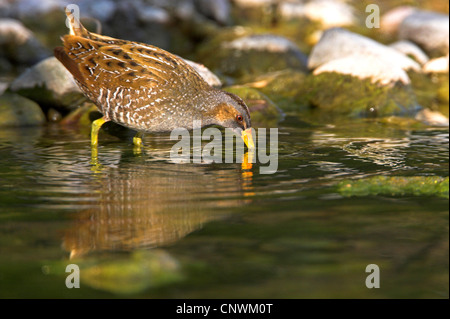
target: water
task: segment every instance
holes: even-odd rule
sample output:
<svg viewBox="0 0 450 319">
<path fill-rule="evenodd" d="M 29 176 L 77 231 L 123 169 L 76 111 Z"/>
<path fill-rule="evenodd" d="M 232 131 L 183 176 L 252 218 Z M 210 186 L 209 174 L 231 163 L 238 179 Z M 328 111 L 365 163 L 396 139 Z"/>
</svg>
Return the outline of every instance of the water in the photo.
<svg viewBox="0 0 450 319">
<path fill-rule="evenodd" d="M 364 120 L 332 125 L 307 125 L 291 115 L 279 127 L 279 160 L 277 174 L 260 175 L 258 164 L 247 170 L 239 164 L 172 164 L 169 159 L 170 148 L 174 143 L 166 135 L 146 136 L 144 153 L 134 150 L 128 135 L 117 138 L 101 132 L 98 163 L 92 163 L 88 131 L 50 126 L 42 128 L 4 129 L 0 130 L 0 297 L 43 297 L 72 298 L 87 297 L 209 298 L 449 298 L 448 198 L 438 196 L 396 195 L 345 197 L 335 188 L 338 181 L 376 176 L 448 176 L 449 146 L 448 129 L 400 129 Z M 65 285 L 67 264 L 76 264 L 80 267 L 81 289 L 68 289 Z M 368 289 L 365 284 L 368 264 L 378 264 L 381 276 L 379 289 Z"/>
</svg>

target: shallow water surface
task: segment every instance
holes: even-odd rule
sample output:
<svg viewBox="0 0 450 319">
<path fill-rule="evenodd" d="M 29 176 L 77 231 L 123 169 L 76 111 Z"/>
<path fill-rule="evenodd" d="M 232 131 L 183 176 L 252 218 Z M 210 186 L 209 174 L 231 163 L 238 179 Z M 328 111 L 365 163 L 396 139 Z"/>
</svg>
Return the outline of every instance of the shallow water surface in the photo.
<svg viewBox="0 0 450 319">
<path fill-rule="evenodd" d="M 340 181 L 382 176 L 448 176 L 448 129 L 400 129 L 364 120 L 338 125 L 307 125 L 292 116 L 280 124 L 278 171 L 273 175 L 260 174 L 257 162 L 251 168 L 236 164 L 173 164 L 168 157 L 173 142 L 165 135 L 145 137 L 145 149 L 141 152 L 134 150 L 128 135 L 116 137 L 101 132 L 97 163 L 92 161 L 88 131 L 50 126 L 42 128 L 2 129 L 0 135 L 0 297 L 43 297 L 72 298 L 87 297 L 202 298 L 449 298 L 448 196 L 423 196 L 416 194 L 345 197 L 336 186 Z M 67 264 L 76 264 L 80 267 L 81 289 L 68 289 L 65 285 Z M 365 284 L 368 264 L 378 264 L 381 274 L 380 289 L 368 289 Z"/>
</svg>

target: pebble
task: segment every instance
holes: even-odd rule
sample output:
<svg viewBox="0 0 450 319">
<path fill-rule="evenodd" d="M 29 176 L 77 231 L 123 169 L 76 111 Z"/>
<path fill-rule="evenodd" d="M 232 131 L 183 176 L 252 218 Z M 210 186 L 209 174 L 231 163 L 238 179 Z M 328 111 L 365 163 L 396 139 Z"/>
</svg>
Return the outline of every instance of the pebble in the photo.
<svg viewBox="0 0 450 319">
<path fill-rule="evenodd" d="M 335 0 L 319 0 L 317 1 L 310 1 L 306 3 L 288 2 L 282 2 L 279 9 L 281 16 L 286 19 L 299 18 L 307 18 L 313 21 L 317 21 L 325 28 L 344 26 L 351 26 L 357 24 L 357 19 L 355 15 L 353 7 L 344 2 Z"/>
<path fill-rule="evenodd" d="M 332 60 L 323 64 L 314 70 L 313 74 L 316 75 L 327 72 L 334 72 L 351 75 L 361 79 L 371 79 L 373 83 L 379 83 L 383 85 L 387 85 L 391 83 L 400 82 L 407 85 L 411 82 L 406 72 L 392 63 L 380 60 L 377 56 L 368 54 L 367 55 L 355 54 L 343 58 Z"/>
<path fill-rule="evenodd" d="M 261 34 L 257 35 L 252 35 L 239 38 L 234 40 L 230 42 L 224 43 L 223 47 L 229 49 L 241 51 L 248 51 L 253 50 L 258 51 L 262 51 L 274 53 L 284 53 L 291 52 L 295 54 L 304 65 L 306 65 L 307 59 L 306 55 L 300 51 L 296 44 L 284 37 L 275 35 L 267 34 Z"/>
<path fill-rule="evenodd" d="M 449 55 L 446 56 L 437 58 L 431 60 L 423 66 L 423 71 L 426 73 L 449 73 Z"/>
<path fill-rule="evenodd" d="M 405 40 L 400 40 L 402 41 L 399 41 L 389 45 L 389 47 L 390 47 L 404 54 L 404 55 L 412 57 L 413 59 L 422 65 L 428 62 L 429 61 L 429 57 L 424 53 L 422 49 L 421 49 L 415 44 L 409 41 Z"/>
<path fill-rule="evenodd" d="M 399 6 L 392 9 L 385 13 L 381 18 L 381 31 L 386 33 L 393 34 L 397 33 L 399 27 L 403 20 L 408 16 L 417 11 L 417 9 L 413 7 L 409 6 Z"/>
<path fill-rule="evenodd" d="M 196 0 L 195 3 L 199 11 L 199 12 L 223 25 L 227 25 L 230 18 L 231 6 L 229 0 Z"/>
<path fill-rule="evenodd" d="M 344 74 L 351 74 L 360 78 L 370 78 L 374 81 L 385 84 L 398 81 L 408 85 L 410 81 L 405 71 L 412 70 L 419 72 L 421 69 L 419 64 L 405 55 L 392 48 L 386 46 L 373 40 L 355 33 L 339 28 L 333 28 L 325 31 L 320 40 L 314 47 L 309 57 L 308 64 L 308 68 L 314 70 L 314 74 L 319 74 L 325 72 L 336 72 Z"/>
<path fill-rule="evenodd" d="M 433 12 L 417 10 L 405 18 L 401 23 L 398 30 L 399 38 L 409 40 L 414 42 L 421 46 L 427 53 L 432 54 L 445 55 L 449 53 L 449 15 Z"/>
<path fill-rule="evenodd" d="M 447 127 L 449 126 L 449 119 L 446 117 L 441 113 L 437 111 L 433 111 L 429 109 L 423 109 L 423 110 L 417 113 L 415 117 L 415 119 L 419 121 L 428 125 L 434 126 Z"/>
<path fill-rule="evenodd" d="M 14 64 L 23 64 L 30 65 L 50 55 L 49 51 L 37 40 L 32 31 L 26 28 L 20 21 L 13 19 L 6 18 L 4 19 L 0 19 L 0 56 L 3 56 Z"/>
<path fill-rule="evenodd" d="M 261 7 L 270 5 L 275 4 L 277 0 L 233 0 L 233 1 L 237 6 L 244 7 Z"/>
<path fill-rule="evenodd" d="M 6 93 L 0 96 L 0 127 L 10 127 L 31 126 L 42 125 L 45 121 L 45 116 L 43 112 L 38 104 L 26 98 L 16 94 Z"/>
</svg>

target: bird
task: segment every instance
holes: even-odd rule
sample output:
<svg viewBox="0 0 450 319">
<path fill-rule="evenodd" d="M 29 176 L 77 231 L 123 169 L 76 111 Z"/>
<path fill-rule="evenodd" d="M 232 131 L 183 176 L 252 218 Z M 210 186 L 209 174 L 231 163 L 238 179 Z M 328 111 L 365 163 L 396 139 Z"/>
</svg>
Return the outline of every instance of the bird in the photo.
<svg viewBox="0 0 450 319">
<path fill-rule="evenodd" d="M 231 93 L 212 87 L 181 57 L 152 45 L 109 37 L 88 31 L 70 9 L 66 9 L 70 33 L 61 37 L 63 46 L 55 47 L 54 52 L 55 56 L 73 76 L 84 95 L 94 103 L 103 116 L 92 123 L 91 134 L 91 147 L 97 147 L 99 130 L 104 123 L 111 121 L 137 131 L 132 143 L 142 147 L 142 138 L 145 133 L 168 132 L 177 128 L 194 129 L 195 121 L 200 121 L 200 127 L 215 125 L 230 128 L 240 136 L 249 149 L 254 149 L 250 113 L 248 107 L 240 97 Z"/>
</svg>

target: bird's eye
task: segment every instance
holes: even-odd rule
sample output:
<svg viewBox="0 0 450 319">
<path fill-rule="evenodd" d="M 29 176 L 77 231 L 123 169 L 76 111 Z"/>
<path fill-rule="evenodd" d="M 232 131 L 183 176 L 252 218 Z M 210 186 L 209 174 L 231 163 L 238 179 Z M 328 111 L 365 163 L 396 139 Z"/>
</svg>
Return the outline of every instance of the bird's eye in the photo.
<svg viewBox="0 0 450 319">
<path fill-rule="evenodd" d="M 243 120 L 242 114 L 241 116 L 240 114 L 236 116 L 236 120 L 239 122 L 242 122 Z"/>
</svg>

